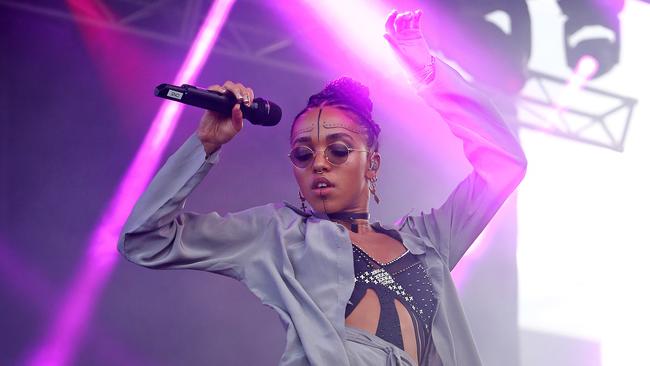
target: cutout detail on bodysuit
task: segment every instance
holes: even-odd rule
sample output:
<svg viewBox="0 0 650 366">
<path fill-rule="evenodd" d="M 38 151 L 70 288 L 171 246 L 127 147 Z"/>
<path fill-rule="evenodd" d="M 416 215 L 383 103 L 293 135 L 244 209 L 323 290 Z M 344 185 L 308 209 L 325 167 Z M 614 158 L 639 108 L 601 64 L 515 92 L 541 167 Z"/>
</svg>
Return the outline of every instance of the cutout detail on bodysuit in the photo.
<svg viewBox="0 0 650 366">
<path fill-rule="evenodd" d="M 421 364 L 433 347 L 431 339 L 430 328 L 432 323 L 436 300 L 434 296 L 432 284 L 424 267 L 417 257 L 407 251 L 390 262 L 383 264 L 374 259 L 359 247 L 353 244 L 353 251 L 355 275 L 355 286 L 346 310 L 346 318 L 350 315 L 363 298 L 368 289 L 372 289 L 378 297 L 380 307 L 376 335 L 404 350 L 404 342 L 397 310 L 396 302 L 400 302 L 410 315 L 415 335 L 417 350 L 417 357 Z"/>
</svg>

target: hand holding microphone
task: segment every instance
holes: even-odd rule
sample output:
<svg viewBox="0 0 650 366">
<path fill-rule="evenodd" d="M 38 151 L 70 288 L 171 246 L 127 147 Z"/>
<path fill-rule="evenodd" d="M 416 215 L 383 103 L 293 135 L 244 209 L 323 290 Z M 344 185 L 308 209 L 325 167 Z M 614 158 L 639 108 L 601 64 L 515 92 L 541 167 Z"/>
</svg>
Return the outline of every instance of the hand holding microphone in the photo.
<svg viewBox="0 0 650 366">
<path fill-rule="evenodd" d="M 266 126 L 276 125 L 281 119 L 281 109 L 275 104 L 260 98 L 254 98 L 253 90 L 241 84 L 228 81 L 222 85 L 213 85 L 206 90 L 189 85 L 176 86 L 168 84 L 161 84 L 155 90 L 155 95 L 167 99 L 172 100 L 206 109 L 198 127 L 197 134 L 202 143 L 207 154 L 212 153 L 229 141 L 243 128 L 243 118 L 248 119 L 251 123 Z"/>
<path fill-rule="evenodd" d="M 207 89 L 212 90 L 220 93 L 224 95 L 231 92 L 238 102 L 234 104 L 231 108 L 230 114 L 207 109 L 204 113 L 199 123 L 197 135 L 204 147 L 206 154 L 210 154 L 232 139 L 243 127 L 243 113 L 241 109 L 241 102 L 250 104 L 254 95 L 253 89 L 246 88 L 241 84 L 237 84 L 227 81 L 224 86 L 214 85 Z"/>
</svg>

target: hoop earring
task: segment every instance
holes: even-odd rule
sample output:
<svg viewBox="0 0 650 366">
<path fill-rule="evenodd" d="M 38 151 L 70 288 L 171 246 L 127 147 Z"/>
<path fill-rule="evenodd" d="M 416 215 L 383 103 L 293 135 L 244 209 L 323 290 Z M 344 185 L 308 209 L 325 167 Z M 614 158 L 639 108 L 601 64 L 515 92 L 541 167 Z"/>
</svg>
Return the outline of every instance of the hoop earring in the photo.
<svg viewBox="0 0 650 366">
<path fill-rule="evenodd" d="M 301 191 L 299 189 L 299 198 L 301 202 L 301 208 L 305 213 L 307 210 L 305 203 L 306 200 Z"/>
<path fill-rule="evenodd" d="M 375 177 L 369 179 L 370 183 L 369 186 L 369 190 L 371 194 L 372 194 L 375 201 L 378 205 L 380 202 L 380 200 L 377 194 L 377 190 L 376 185 L 377 180 L 378 180 L 376 176 L 373 176 Z"/>
</svg>

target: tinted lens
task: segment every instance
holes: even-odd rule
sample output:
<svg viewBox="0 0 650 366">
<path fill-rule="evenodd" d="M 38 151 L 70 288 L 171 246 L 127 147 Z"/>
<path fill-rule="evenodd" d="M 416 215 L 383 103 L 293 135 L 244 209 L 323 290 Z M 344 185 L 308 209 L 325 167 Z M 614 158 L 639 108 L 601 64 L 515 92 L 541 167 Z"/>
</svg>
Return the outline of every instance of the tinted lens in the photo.
<svg viewBox="0 0 650 366">
<path fill-rule="evenodd" d="M 326 155 L 329 162 L 333 164 L 338 165 L 342 164 L 346 162 L 349 154 L 349 149 L 345 144 L 339 143 L 333 143 L 326 148 Z"/>
<path fill-rule="evenodd" d="M 303 146 L 299 146 L 292 149 L 290 154 L 290 158 L 294 165 L 298 167 L 303 168 L 307 166 L 311 161 L 313 159 L 314 153 L 312 150 L 307 147 Z"/>
</svg>

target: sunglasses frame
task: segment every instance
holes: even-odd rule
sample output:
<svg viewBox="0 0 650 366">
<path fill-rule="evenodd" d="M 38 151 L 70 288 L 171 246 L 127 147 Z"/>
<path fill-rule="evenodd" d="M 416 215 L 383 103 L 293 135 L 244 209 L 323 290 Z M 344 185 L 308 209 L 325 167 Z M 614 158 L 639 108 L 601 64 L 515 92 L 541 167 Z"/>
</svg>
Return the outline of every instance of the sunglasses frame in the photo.
<svg viewBox="0 0 650 366">
<path fill-rule="evenodd" d="M 350 156 L 350 152 L 355 151 L 364 152 L 368 153 L 371 151 L 360 149 L 355 149 L 351 148 L 346 144 L 342 142 L 332 142 L 325 147 L 322 151 L 327 162 L 335 166 L 340 166 L 344 164 L 348 161 L 348 157 Z M 299 169 L 306 169 L 312 164 L 315 159 L 316 155 L 319 151 L 319 150 L 316 151 L 308 146 L 303 145 L 293 147 L 287 155 L 289 159 L 294 166 Z M 344 145 L 348 149 L 348 154 L 343 162 L 339 164 L 330 161 L 326 152 L 329 147 L 336 144 Z M 312 157 L 308 163 L 303 167 L 296 165 L 291 157 L 291 153 L 298 148 L 305 148 L 309 149 L 312 153 Z"/>
</svg>

